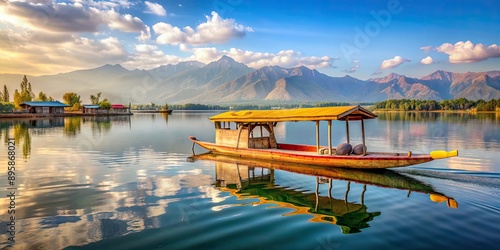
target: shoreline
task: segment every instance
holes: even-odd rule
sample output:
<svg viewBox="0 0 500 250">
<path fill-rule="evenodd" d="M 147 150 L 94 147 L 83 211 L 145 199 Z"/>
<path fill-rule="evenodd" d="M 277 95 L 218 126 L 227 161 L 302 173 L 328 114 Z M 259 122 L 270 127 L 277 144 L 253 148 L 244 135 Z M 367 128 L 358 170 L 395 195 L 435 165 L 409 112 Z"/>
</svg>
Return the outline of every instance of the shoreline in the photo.
<svg viewBox="0 0 500 250">
<path fill-rule="evenodd" d="M 171 114 L 173 110 L 131 110 L 131 113 L 160 113 Z"/>
<path fill-rule="evenodd" d="M 377 110 L 373 110 L 373 112 L 404 112 L 409 113 L 413 112 L 418 113 L 422 113 L 426 112 L 431 113 L 465 113 L 469 114 L 488 113 L 500 113 L 500 111 L 482 111 L 462 110 L 429 110 L 431 111 L 425 110 L 395 110 L 379 109 L 375 109 Z"/>
<path fill-rule="evenodd" d="M 86 113 L 72 113 L 52 114 L 44 114 L 30 113 L 26 113 L 16 114 L 12 113 L 10 114 L 0 114 L 0 118 L 42 118 L 61 117 L 65 117 L 86 116 L 116 116 L 133 115 L 133 113 L 100 113 L 96 114 Z"/>
</svg>

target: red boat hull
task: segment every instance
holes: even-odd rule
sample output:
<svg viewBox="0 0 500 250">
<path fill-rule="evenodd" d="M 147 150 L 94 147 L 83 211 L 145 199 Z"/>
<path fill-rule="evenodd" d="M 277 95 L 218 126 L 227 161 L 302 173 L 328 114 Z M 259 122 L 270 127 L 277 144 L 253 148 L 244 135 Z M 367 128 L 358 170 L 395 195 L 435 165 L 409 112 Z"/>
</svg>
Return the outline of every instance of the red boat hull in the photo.
<svg viewBox="0 0 500 250">
<path fill-rule="evenodd" d="M 336 167 L 366 169 L 378 169 L 400 167 L 408 166 L 432 161 L 433 159 L 430 155 L 420 154 L 396 153 L 386 153 L 368 152 L 366 156 L 360 155 L 340 155 L 318 154 L 316 151 L 316 146 L 307 145 L 285 144 L 278 144 L 277 149 L 265 149 L 239 148 L 214 144 L 214 143 L 200 141 L 193 137 L 189 139 L 201 147 L 214 153 L 248 158 L 247 157 L 265 160 L 286 162 Z"/>
</svg>

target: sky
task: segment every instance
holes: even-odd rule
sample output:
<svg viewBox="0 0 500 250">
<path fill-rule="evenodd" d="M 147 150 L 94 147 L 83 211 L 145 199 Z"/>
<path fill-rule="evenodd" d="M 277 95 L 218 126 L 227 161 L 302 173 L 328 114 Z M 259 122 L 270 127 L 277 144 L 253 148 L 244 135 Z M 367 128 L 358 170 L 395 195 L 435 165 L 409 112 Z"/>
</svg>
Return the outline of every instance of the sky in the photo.
<svg viewBox="0 0 500 250">
<path fill-rule="evenodd" d="M 276 65 L 287 68 L 302 66 L 312 68 L 331 76 L 349 75 L 363 80 L 395 73 L 419 78 L 438 70 L 457 72 L 500 70 L 500 5 L 497 0 L 454 1 L 402 0 L 350 0 L 307 1 L 301 0 L 274 1 L 250 0 L 161 0 L 139 1 L 115 0 L 100 1 L 84 0 L 65 1 L 33 0 L 22 1 L 0 0 L 0 73 L 37 75 L 48 75 L 98 67 L 107 64 L 119 64 L 128 69 L 152 69 L 159 66 L 194 60 L 209 64 L 225 55 L 256 69 L 265 66 Z"/>
</svg>

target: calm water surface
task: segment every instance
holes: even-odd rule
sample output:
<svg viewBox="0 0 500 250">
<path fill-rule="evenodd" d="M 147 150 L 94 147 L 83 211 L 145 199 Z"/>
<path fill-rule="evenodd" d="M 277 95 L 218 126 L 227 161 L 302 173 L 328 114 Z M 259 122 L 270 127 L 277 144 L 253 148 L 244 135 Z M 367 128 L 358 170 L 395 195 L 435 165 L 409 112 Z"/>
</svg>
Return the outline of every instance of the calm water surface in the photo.
<svg viewBox="0 0 500 250">
<path fill-rule="evenodd" d="M 500 245 L 500 115 L 495 114 L 381 113 L 378 119 L 366 122 L 368 149 L 374 151 L 427 153 L 435 149 L 459 150 L 459 157 L 435 161 L 415 166 L 380 172 L 338 170 L 330 171 L 320 168 L 252 161 L 237 161 L 228 157 L 213 159 L 212 154 L 193 158 L 188 136 L 193 135 L 202 140 L 214 141 L 214 128 L 208 118 L 215 113 L 175 113 L 169 116 L 158 114 L 136 114 L 130 117 L 41 119 L 35 120 L 0 120 L 1 137 L 0 158 L 0 248 L 27 249 L 275 249 L 407 249 L 438 248 L 449 249 L 492 248 Z M 10 223 L 7 159 L 9 137 L 16 137 L 15 244 L 8 243 L 7 223 Z M 277 125 L 278 142 L 315 144 L 315 125 L 311 121 Z M 344 122 L 334 122 L 333 144 L 346 141 Z M 353 121 L 350 126 L 352 144 L 360 143 L 360 124 Z M 326 122 L 321 128 L 321 134 L 326 136 Z M 197 155 L 205 151 L 195 147 Z"/>
</svg>

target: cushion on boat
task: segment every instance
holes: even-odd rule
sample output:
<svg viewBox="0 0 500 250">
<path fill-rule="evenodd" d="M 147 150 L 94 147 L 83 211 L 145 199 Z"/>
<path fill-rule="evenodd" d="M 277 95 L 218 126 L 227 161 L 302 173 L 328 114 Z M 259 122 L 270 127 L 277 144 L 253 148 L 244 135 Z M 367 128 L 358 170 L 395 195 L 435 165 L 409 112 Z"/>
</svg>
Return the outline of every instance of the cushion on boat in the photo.
<svg viewBox="0 0 500 250">
<path fill-rule="evenodd" d="M 351 153 L 352 149 L 352 145 L 348 143 L 340 143 L 336 148 L 336 154 L 339 155 L 349 155 Z"/>
<path fill-rule="evenodd" d="M 359 144 L 355 146 L 352 151 L 353 154 L 359 155 L 363 154 L 363 144 Z M 366 152 L 366 146 L 364 146 L 365 150 Z"/>
</svg>

